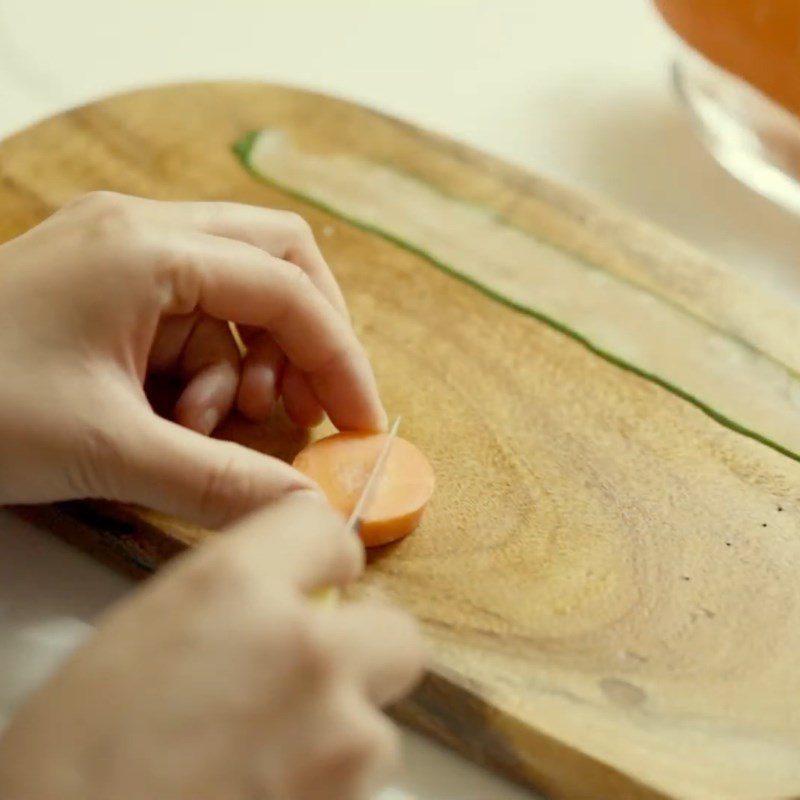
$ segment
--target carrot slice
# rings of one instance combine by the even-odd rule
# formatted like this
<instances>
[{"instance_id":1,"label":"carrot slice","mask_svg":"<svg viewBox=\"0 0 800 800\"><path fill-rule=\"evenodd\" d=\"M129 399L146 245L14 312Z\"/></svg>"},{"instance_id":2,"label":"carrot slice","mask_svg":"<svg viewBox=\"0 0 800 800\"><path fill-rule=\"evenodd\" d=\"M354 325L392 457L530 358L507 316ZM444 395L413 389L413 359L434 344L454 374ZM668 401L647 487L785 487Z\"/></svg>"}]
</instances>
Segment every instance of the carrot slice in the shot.
<instances>
[{"instance_id":1,"label":"carrot slice","mask_svg":"<svg viewBox=\"0 0 800 800\"><path fill-rule=\"evenodd\" d=\"M398 437L393 441L377 486L361 521L360 534L365 545L370 547L383 545L404 537L417 527L434 488L434 475L431 465L422 453L411 443ZM386 434L342 432L315 442L301 451L294 460L295 467L318 484L332 505L346 517L351 514L386 442Z\"/></svg>"}]
</instances>

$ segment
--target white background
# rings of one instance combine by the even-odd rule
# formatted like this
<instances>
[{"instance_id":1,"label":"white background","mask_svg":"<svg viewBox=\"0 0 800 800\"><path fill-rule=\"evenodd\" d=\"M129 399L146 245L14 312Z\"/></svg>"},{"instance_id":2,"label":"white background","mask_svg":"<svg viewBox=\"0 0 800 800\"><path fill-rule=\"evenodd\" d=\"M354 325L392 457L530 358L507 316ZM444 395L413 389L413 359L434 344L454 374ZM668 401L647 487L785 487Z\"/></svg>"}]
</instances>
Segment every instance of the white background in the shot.
<instances>
[{"instance_id":1,"label":"white background","mask_svg":"<svg viewBox=\"0 0 800 800\"><path fill-rule=\"evenodd\" d=\"M741 187L708 157L670 94L667 69L674 42L645 0L283 0L231 0L217 4L195 0L0 0L0 136L10 133L58 110L110 92L151 83L204 78L245 78L287 82L347 96L459 138L529 168L628 207L783 291L800 292L796 255L800 250L800 227L795 219ZM92 618L109 602L129 589L127 582L0 512L0 709L7 709L87 632ZM399 782L423 799L504 800L527 796L422 740L408 736L406 773Z\"/></svg>"}]
</instances>

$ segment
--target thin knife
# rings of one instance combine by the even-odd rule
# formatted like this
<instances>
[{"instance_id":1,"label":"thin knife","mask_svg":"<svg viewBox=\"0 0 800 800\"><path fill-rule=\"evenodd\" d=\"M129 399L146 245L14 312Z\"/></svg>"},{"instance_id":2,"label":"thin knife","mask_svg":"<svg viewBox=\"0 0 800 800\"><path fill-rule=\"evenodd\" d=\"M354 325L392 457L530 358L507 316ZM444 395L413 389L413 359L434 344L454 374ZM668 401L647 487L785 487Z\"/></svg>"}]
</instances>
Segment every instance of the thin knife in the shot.
<instances>
[{"instance_id":1,"label":"thin knife","mask_svg":"<svg viewBox=\"0 0 800 800\"><path fill-rule=\"evenodd\" d=\"M394 441L397 435L401 420L399 415L395 420L389 432L382 448L357 501L346 523L346 531L355 535L359 534L361 522L373 500L378 487ZM339 596L339 587L331 587L314 592L313 599L327 605L337 603Z\"/></svg>"}]
</instances>

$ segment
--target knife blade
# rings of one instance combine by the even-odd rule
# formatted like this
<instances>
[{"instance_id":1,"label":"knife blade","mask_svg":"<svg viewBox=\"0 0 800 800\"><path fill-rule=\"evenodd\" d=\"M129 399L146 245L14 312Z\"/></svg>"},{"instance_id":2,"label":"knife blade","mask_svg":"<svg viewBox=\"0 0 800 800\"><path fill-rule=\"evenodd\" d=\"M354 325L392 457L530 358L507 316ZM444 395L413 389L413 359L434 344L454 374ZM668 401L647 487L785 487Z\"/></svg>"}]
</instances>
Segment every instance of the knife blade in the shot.
<instances>
[{"instance_id":1,"label":"knife blade","mask_svg":"<svg viewBox=\"0 0 800 800\"><path fill-rule=\"evenodd\" d=\"M345 524L346 531L354 535L358 535L361 521L368 510L377 490L394 441L397 435L402 417L398 416L388 432L387 437L364 485L353 509ZM334 604L338 601L340 593L338 587L331 587L318 590L312 595L312 599L326 605Z\"/></svg>"},{"instance_id":2,"label":"knife blade","mask_svg":"<svg viewBox=\"0 0 800 800\"><path fill-rule=\"evenodd\" d=\"M395 420L388 434L385 442L346 524L346 530L358 535L360 523L374 497L381 478L393 443L398 431L401 420L399 415Z\"/></svg>"}]
</instances>

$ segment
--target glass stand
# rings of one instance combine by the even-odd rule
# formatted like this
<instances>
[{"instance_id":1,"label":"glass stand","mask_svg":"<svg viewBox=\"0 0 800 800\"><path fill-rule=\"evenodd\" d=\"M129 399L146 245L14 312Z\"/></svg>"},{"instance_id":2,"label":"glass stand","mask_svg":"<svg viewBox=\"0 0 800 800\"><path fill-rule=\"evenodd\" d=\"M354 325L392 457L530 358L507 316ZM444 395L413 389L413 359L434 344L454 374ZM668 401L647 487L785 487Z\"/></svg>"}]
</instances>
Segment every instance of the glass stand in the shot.
<instances>
[{"instance_id":1,"label":"glass stand","mask_svg":"<svg viewBox=\"0 0 800 800\"><path fill-rule=\"evenodd\" d=\"M703 139L718 162L737 178L757 192L788 209L800 215L800 120L789 112L748 84L687 49L673 62L672 73L674 86L680 102L690 114Z\"/></svg>"}]
</instances>

